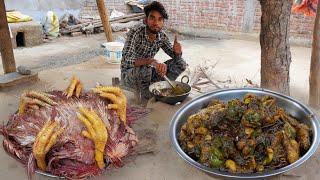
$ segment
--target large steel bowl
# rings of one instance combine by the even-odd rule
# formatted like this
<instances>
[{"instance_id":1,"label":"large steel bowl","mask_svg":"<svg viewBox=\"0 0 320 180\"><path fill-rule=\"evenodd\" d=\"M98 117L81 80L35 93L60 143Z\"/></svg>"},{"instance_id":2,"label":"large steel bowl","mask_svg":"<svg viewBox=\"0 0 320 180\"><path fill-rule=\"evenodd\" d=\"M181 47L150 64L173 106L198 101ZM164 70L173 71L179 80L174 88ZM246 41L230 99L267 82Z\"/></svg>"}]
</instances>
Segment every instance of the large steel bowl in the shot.
<instances>
[{"instance_id":1,"label":"large steel bowl","mask_svg":"<svg viewBox=\"0 0 320 180\"><path fill-rule=\"evenodd\" d=\"M319 122L311 110L307 107L301 103L294 99L285 95L264 89L242 88L236 89L224 89L215 91L205 94L190 101L181 108L176 113L172 119L170 126L170 134L171 142L175 149L178 154L185 160L189 163L197 168L209 173L225 177L238 178L253 178L266 177L276 175L293 169L297 167L309 159L316 150L319 144L320 136L319 138L320 127ZM270 95L276 98L278 106L283 108L294 117L300 121L306 124L310 128L312 132L311 138L311 146L309 150L301 157L294 163L279 169L266 172L262 173L244 174L235 174L224 172L204 166L194 160L185 153L181 148L178 142L178 137L182 126L186 121L189 116L197 112L201 109L205 108L212 99L217 99L223 101L228 101L232 99L239 98L243 99L244 95L248 93L252 93L256 94L260 96Z\"/></svg>"}]
</instances>

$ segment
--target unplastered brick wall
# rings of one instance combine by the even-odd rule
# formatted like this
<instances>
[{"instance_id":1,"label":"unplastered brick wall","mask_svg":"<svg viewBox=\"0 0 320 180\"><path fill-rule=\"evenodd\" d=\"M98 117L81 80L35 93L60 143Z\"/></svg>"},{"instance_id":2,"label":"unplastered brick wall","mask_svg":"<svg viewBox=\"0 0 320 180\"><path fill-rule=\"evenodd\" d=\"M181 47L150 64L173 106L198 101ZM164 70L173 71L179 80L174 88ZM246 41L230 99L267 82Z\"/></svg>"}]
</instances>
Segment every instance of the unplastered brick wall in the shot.
<instances>
[{"instance_id":1,"label":"unplastered brick wall","mask_svg":"<svg viewBox=\"0 0 320 180\"><path fill-rule=\"evenodd\" d=\"M80 14L80 18L81 20L92 19L98 19L100 18L96 0L84 0L83 6L81 9ZM117 9L116 10L126 14L129 14L133 12L131 7L129 5L125 4L125 0L105 0L105 6L109 13L109 16L113 9Z\"/></svg>"},{"instance_id":2,"label":"unplastered brick wall","mask_svg":"<svg viewBox=\"0 0 320 180\"><path fill-rule=\"evenodd\" d=\"M260 33L261 13L261 7L258 0L165 0L161 1L166 7L170 17L168 25L173 27L196 28L204 28L212 30L229 32L252 33ZM290 21L290 32L292 37L311 39L314 25L314 17L306 17L301 14L292 13Z\"/></svg>"},{"instance_id":3,"label":"unplastered brick wall","mask_svg":"<svg viewBox=\"0 0 320 180\"><path fill-rule=\"evenodd\" d=\"M309 41L309 43L311 42L313 34L314 23L315 19L314 17L307 17L302 14L292 13L290 19L290 36L297 39L304 39ZM261 7L259 3L258 3L256 7L256 11L254 25L254 32L260 32L261 20Z\"/></svg>"},{"instance_id":4,"label":"unplastered brick wall","mask_svg":"<svg viewBox=\"0 0 320 180\"><path fill-rule=\"evenodd\" d=\"M241 31L241 27L243 14L244 10L244 1L240 0L167 0L162 2L167 9L170 17L168 24L171 26L177 26L197 28L206 28L214 30L233 31Z\"/></svg>"},{"instance_id":5,"label":"unplastered brick wall","mask_svg":"<svg viewBox=\"0 0 320 180\"><path fill-rule=\"evenodd\" d=\"M163 3L169 14L169 19L165 26L181 29L206 29L210 31L228 32L241 34L244 33L259 33L260 31L261 6L258 0L158 0ZM301 14L297 14L293 13L291 16L290 25L290 36L299 39L304 39L311 42L314 24L314 17L306 17ZM132 13L132 9L127 5L125 4L125 0L104 0L109 13L114 9L120 11L126 14ZM96 0L85 0L84 5L81 12L81 16L99 16L98 10L96 4Z\"/></svg>"}]
</instances>

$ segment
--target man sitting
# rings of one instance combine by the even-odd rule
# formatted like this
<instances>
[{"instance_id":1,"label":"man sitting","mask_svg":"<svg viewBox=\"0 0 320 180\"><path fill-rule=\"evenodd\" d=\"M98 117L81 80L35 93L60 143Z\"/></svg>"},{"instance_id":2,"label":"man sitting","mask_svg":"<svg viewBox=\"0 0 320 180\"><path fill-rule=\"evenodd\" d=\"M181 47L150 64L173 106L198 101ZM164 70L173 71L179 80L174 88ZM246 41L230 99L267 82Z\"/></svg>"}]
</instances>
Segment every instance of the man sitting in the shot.
<instances>
[{"instance_id":1,"label":"man sitting","mask_svg":"<svg viewBox=\"0 0 320 180\"><path fill-rule=\"evenodd\" d=\"M168 19L167 13L163 5L160 2L154 1L150 4L144 7L144 11L146 16L144 19L144 25L140 27L133 29L128 33L128 37L123 48L123 56L121 62L121 81L126 86L133 87L139 89L144 97L148 99L153 95L149 92L148 88L151 83L162 81L165 74L170 80L174 80L186 69L187 65L185 61L181 58L182 50L180 43L178 41L178 36L175 34L174 45L171 44L167 35L162 29L164 24L164 21ZM160 49L161 47L172 59L162 63L153 58Z\"/></svg>"}]
</instances>

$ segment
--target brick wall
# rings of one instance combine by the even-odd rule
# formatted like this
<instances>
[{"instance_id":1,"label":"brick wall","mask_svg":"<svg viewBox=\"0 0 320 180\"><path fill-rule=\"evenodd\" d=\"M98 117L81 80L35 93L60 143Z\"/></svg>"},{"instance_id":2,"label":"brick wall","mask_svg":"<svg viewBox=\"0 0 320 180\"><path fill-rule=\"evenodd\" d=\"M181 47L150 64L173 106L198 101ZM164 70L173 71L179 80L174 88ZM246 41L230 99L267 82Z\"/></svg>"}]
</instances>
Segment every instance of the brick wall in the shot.
<instances>
[{"instance_id":1,"label":"brick wall","mask_svg":"<svg viewBox=\"0 0 320 180\"><path fill-rule=\"evenodd\" d=\"M302 14L293 13L291 14L290 23L290 36L294 38L301 39L306 39L310 41L311 41L313 33L314 24L315 18L313 17L307 17ZM254 32L260 32L260 27L261 7L259 3L258 2L256 9L255 21L254 26Z\"/></svg>"},{"instance_id":2,"label":"brick wall","mask_svg":"<svg viewBox=\"0 0 320 180\"><path fill-rule=\"evenodd\" d=\"M242 32L253 32L258 33L260 30L260 26L261 8L260 3L256 0L185 0L168 0L162 2L165 6L170 16L170 20L168 22L169 26L187 27L196 28L204 28L221 31ZM306 17L303 15L294 13L291 15L290 28L291 36L299 38L312 38L314 19L313 17ZM255 9L253 13L251 13L251 17L245 18L247 12L253 9ZM250 28L245 28L246 21L253 21Z\"/></svg>"},{"instance_id":3,"label":"brick wall","mask_svg":"<svg viewBox=\"0 0 320 180\"><path fill-rule=\"evenodd\" d=\"M167 10L169 15L169 19L166 25L172 27L200 29L206 29L210 31L228 32L241 34L246 33L259 33L260 27L261 8L258 0L159 0L163 3ZM300 14L293 13L291 16L290 36L297 39L303 39L309 43L311 42L314 23L314 17L306 17ZM132 11L129 6L125 5L123 0L105 0L105 1L110 13L113 8L125 13L131 13ZM98 15L96 4L96 0L86 0L81 12L89 12Z\"/></svg>"},{"instance_id":4,"label":"brick wall","mask_svg":"<svg viewBox=\"0 0 320 180\"><path fill-rule=\"evenodd\" d=\"M96 0L84 0L83 7L81 8L80 15L80 19L83 20L90 19L90 17L94 19L100 19L99 14L96 2ZM109 16L113 9L117 9L116 10L126 14L128 14L132 13L132 9L130 6L126 5L124 0L105 0L105 4L107 11L108 9L109 14Z\"/></svg>"},{"instance_id":5,"label":"brick wall","mask_svg":"<svg viewBox=\"0 0 320 180\"><path fill-rule=\"evenodd\" d=\"M162 1L168 12L171 19L168 21L169 25L176 26L192 27L213 29L213 30L236 31L234 32L241 31L241 27L243 14L243 7L244 1L240 0L214 0L170 0L168 1Z\"/></svg>"}]
</instances>

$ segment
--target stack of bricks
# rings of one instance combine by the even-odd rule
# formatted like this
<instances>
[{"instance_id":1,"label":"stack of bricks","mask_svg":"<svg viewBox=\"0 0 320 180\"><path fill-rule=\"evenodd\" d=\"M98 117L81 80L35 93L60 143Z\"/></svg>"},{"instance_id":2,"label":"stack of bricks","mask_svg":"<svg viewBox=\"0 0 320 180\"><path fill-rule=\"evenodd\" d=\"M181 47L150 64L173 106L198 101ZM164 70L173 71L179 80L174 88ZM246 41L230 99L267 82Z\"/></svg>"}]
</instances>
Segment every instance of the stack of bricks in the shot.
<instances>
[{"instance_id":1,"label":"stack of bricks","mask_svg":"<svg viewBox=\"0 0 320 180\"><path fill-rule=\"evenodd\" d=\"M97 5L96 0L85 0L83 4L83 6L80 12L80 20L84 21L89 20L96 19L100 19L99 13ZM125 1L123 0L105 0L105 4L107 11L108 9L109 15L110 15L113 9L114 9L125 14L130 14L132 13L132 9L129 5L125 4Z\"/></svg>"},{"instance_id":2,"label":"stack of bricks","mask_svg":"<svg viewBox=\"0 0 320 180\"><path fill-rule=\"evenodd\" d=\"M201 28L215 31L219 31L241 33L260 33L261 13L261 7L258 0L167 0L165 1L161 1L167 10L169 17L168 23L165 24L170 27L197 28ZM301 14L292 13L290 23L290 36L296 38L307 39L311 42L314 24L314 17L306 17ZM123 0L104 0L109 11L115 9L126 14L132 13L130 6L126 5ZM96 0L86 0L80 15L86 15L99 16L96 4Z\"/></svg>"}]
</instances>

